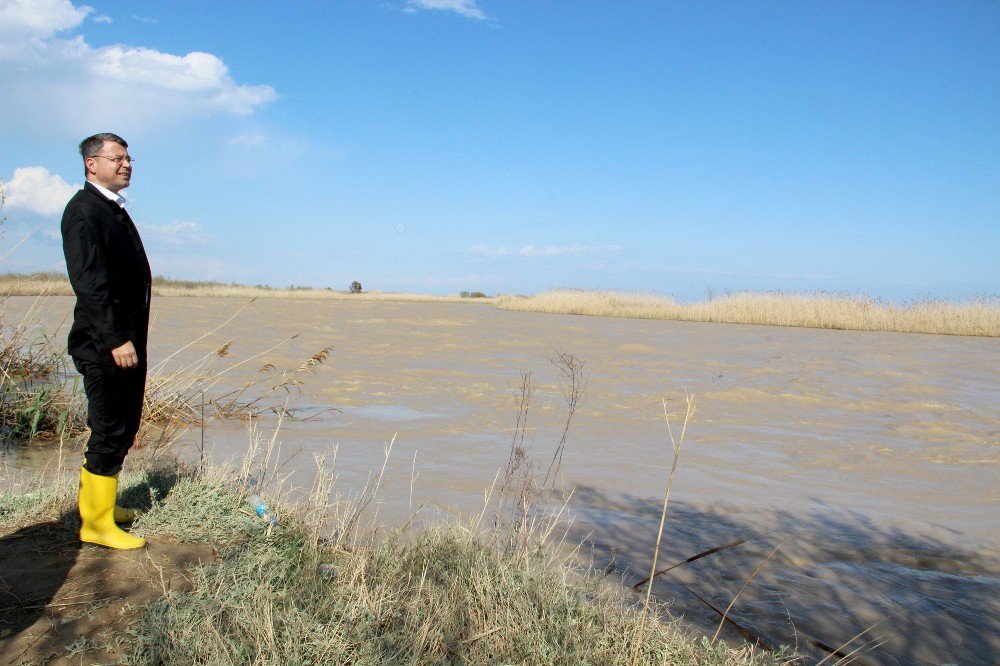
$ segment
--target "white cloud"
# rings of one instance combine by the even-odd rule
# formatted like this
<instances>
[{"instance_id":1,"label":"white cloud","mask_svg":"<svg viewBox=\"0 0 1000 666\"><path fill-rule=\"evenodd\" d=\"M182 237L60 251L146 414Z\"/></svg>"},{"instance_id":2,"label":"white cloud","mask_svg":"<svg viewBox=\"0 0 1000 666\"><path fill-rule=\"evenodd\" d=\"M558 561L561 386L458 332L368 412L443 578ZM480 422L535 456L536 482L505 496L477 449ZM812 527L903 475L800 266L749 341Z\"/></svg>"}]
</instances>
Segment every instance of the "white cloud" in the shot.
<instances>
[{"instance_id":1,"label":"white cloud","mask_svg":"<svg viewBox=\"0 0 1000 666\"><path fill-rule=\"evenodd\" d=\"M113 18L109 16L105 15L101 15L93 18L92 20L96 23L109 24L113 24Z\"/></svg>"},{"instance_id":2,"label":"white cloud","mask_svg":"<svg viewBox=\"0 0 1000 666\"><path fill-rule=\"evenodd\" d=\"M475 0L408 0L405 11L412 13L421 10L452 11L468 18L479 20L484 20L488 17L477 5Z\"/></svg>"},{"instance_id":3,"label":"white cloud","mask_svg":"<svg viewBox=\"0 0 1000 666\"><path fill-rule=\"evenodd\" d=\"M478 244L469 248L468 253L473 255L493 258L498 257L509 257L538 258L577 255L585 255L601 253L611 253L620 251L621 247L617 245L591 246L574 245L570 246L550 246L540 247L533 245L526 245L519 248L512 248L504 246L493 248L484 244Z\"/></svg>"},{"instance_id":4,"label":"white cloud","mask_svg":"<svg viewBox=\"0 0 1000 666\"><path fill-rule=\"evenodd\" d=\"M271 86L236 84L223 60L211 53L197 52L179 55L139 46L121 44L92 48L82 36L62 36L63 32L79 27L92 9L74 6L70 0L0 0L0 60L4 73L4 103L0 108L0 125L9 126L19 125L28 132L44 126L50 132L53 125L80 133L113 121L116 127L169 123L179 118L220 113L247 114L278 97ZM102 100L102 104L86 103L82 100Z\"/></svg>"},{"instance_id":5,"label":"white cloud","mask_svg":"<svg viewBox=\"0 0 1000 666\"><path fill-rule=\"evenodd\" d=\"M112 46L94 52L89 65L90 71L100 77L135 85L147 84L155 79L158 85L171 90L198 92L214 89L227 73L225 65L216 57L208 53L193 52L183 57L160 52L152 49Z\"/></svg>"},{"instance_id":6,"label":"white cloud","mask_svg":"<svg viewBox=\"0 0 1000 666\"><path fill-rule=\"evenodd\" d=\"M160 226L148 225L140 225L140 232L146 242L152 245L156 244L174 247L183 246L187 247L204 245L208 242L209 238L200 225L193 222L176 220L168 224Z\"/></svg>"},{"instance_id":7,"label":"white cloud","mask_svg":"<svg viewBox=\"0 0 1000 666\"><path fill-rule=\"evenodd\" d=\"M75 27L80 24L93 9L88 6L75 7L69 0L1 0L0 5L0 25L5 26L0 36L0 46L7 48L9 44L25 41L29 42L49 38L57 32Z\"/></svg>"},{"instance_id":8,"label":"white cloud","mask_svg":"<svg viewBox=\"0 0 1000 666\"><path fill-rule=\"evenodd\" d=\"M80 187L79 185L71 185L58 175L50 173L45 167L24 167L15 169L12 179L6 183L4 187L8 205L12 208L19 208L37 213L44 216L52 216L61 214L67 202Z\"/></svg>"}]
</instances>

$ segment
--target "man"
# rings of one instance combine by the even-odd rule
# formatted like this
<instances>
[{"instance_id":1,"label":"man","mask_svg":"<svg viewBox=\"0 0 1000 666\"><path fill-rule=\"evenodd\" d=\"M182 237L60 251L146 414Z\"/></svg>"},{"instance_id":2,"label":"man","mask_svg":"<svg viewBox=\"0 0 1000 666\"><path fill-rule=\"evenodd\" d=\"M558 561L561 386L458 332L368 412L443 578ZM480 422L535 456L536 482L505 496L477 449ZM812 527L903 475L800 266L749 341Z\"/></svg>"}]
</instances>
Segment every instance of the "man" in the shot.
<instances>
[{"instance_id":1,"label":"man","mask_svg":"<svg viewBox=\"0 0 1000 666\"><path fill-rule=\"evenodd\" d=\"M68 337L68 351L83 379L88 405L88 424L91 430L80 475L79 505L82 541L119 549L143 548L146 541L120 529L115 523L132 522L137 512L116 506L119 472L138 431L142 409L147 367L146 349L151 289L151 272L139 234L124 207L125 199L118 193L129 186L133 165L124 138L106 132L86 139L79 145L85 168L86 184L67 204L61 223L63 246L70 281L77 298L73 324Z\"/></svg>"}]
</instances>

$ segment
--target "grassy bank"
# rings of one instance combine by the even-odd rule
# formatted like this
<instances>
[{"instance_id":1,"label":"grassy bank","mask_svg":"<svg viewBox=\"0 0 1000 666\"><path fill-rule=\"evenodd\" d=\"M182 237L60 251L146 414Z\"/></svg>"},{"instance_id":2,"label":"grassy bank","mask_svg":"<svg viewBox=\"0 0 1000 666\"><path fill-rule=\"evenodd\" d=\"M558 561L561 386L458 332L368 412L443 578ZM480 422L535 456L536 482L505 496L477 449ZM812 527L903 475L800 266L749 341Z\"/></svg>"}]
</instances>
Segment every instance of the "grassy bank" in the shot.
<instances>
[{"instance_id":1,"label":"grassy bank","mask_svg":"<svg viewBox=\"0 0 1000 666\"><path fill-rule=\"evenodd\" d=\"M85 661L105 655L132 664L482 663L719 664L777 663L778 659L747 647L713 646L686 633L659 608L648 616L636 660L632 657L642 614L639 600L563 559L552 545L550 522L521 520L500 528L482 528L477 520L432 525L415 537L402 531L380 535L358 528L358 506L326 502L332 489L321 481L307 503L277 506L278 526L271 528L245 508L244 489L249 470L208 469L200 473L175 463L130 474L122 481L127 499L148 509L132 529L150 539L152 555L161 542L209 543L218 555L187 572L188 584L177 588L164 585L156 599L142 607L128 608L129 600L115 599L128 613L100 614L110 597L95 589L92 619L129 623L112 631L99 627L64 648ZM44 538L72 540L76 529L73 476L59 484L21 479L0 491L0 545L23 544L31 526L48 521ZM41 626L56 606L65 606L57 590L47 610L34 611ZM0 617L11 617L18 600L0 595ZM89 546L83 552L114 553ZM73 569L63 587L72 586Z\"/></svg>"},{"instance_id":2,"label":"grassy bank","mask_svg":"<svg viewBox=\"0 0 1000 666\"><path fill-rule=\"evenodd\" d=\"M705 322L749 324L871 331L904 332L978 336L1000 336L1000 298L985 298L965 303L946 301L919 301L898 305L857 295L740 292L697 303L681 304L668 297L626 292L570 290L550 290L533 296L501 296L495 302L496 307L506 310Z\"/></svg>"}]
</instances>

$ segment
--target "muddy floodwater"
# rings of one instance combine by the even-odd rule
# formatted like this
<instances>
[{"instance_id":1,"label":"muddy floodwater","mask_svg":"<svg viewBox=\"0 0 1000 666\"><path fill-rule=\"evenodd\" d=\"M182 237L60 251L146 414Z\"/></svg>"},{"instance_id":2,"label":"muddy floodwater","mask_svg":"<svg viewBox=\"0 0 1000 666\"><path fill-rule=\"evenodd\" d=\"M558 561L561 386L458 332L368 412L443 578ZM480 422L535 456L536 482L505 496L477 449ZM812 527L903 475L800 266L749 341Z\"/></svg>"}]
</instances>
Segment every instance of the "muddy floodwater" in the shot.
<instances>
[{"instance_id":1,"label":"muddy floodwater","mask_svg":"<svg viewBox=\"0 0 1000 666\"><path fill-rule=\"evenodd\" d=\"M265 363L273 363L275 377L331 344L330 358L308 375L289 403L299 416L280 427L282 472L290 484L309 485L317 454L336 454L337 492L355 496L382 464L385 449L395 437L376 506L378 522L402 524L418 506L418 524L482 510L485 490L505 466L515 430L522 374L530 371L535 390L527 413L523 449L543 477L566 424L567 408L554 355L568 353L583 362L587 386L570 427L556 486L572 493L568 543L583 543L582 556L631 585L648 575L673 453L665 413L678 437L687 394L698 406L681 449L659 561L663 568L710 548L745 539L742 544L676 568L658 579L653 590L698 628L713 633L723 611L752 576L728 613L737 625L770 645L791 644L815 662L831 649L861 650L860 663L994 664L1000 662L1000 347L999 339L654 321L506 312L481 304L389 303L366 301L258 300L219 331L171 357L168 368L178 368L232 339L229 355L214 362L216 372L257 354L263 355L227 372L207 394L210 398L240 385ZM225 321L246 303L236 299L156 299L150 358L154 365ZM248 446L246 423L208 421L204 435L213 459L239 458ZM40 304L30 321L63 342L72 299L55 297ZM20 447L3 455L8 468L35 469L51 463L52 451ZM15 324L36 301L18 297L6 302L5 322ZM191 455L202 435L195 430L176 445ZM738 630L727 623L722 635L738 638ZM273 420L258 425L270 437Z\"/></svg>"}]
</instances>

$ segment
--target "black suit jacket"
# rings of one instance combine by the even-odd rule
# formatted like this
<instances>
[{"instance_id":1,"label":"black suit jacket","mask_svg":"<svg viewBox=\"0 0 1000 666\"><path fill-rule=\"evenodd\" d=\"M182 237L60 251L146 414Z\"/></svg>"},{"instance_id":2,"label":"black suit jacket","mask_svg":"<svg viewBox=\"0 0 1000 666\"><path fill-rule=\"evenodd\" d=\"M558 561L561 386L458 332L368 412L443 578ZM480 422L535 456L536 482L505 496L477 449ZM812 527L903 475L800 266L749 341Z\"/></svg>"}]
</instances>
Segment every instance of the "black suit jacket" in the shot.
<instances>
[{"instance_id":1,"label":"black suit jacket","mask_svg":"<svg viewBox=\"0 0 1000 666\"><path fill-rule=\"evenodd\" d=\"M77 298L73 323L68 340L68 353L75 358L106 364L115 364L110 351L130 341L134 344L141 364L146 358L151 282L150 268L139 234L126 211L87 182L82 190L76 193L67 205L61 223L63 246L70 281Z\"/></svg>"}]
</instances>

